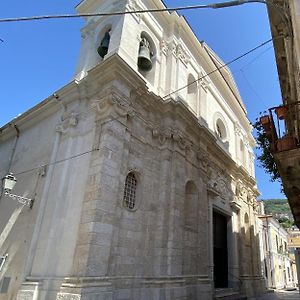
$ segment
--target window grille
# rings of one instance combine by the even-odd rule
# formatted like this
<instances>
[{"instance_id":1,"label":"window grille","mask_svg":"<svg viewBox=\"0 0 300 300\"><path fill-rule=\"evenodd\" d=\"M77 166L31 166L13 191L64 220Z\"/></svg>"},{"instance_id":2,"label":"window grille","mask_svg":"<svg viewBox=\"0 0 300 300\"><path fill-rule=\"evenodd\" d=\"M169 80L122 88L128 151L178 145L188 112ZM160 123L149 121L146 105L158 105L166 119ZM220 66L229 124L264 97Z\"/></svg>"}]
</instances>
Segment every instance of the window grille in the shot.
<instances>
[{"instance_id":1,"label":"window grille","mask_svg":"<svg viewBox=\"0 0 300 300\"><path fill-rule=\"evenodd\" d=\"M135 208L136 200L136 193L137 181L134 173L131 172L127 175L125 183L124 195L123 199L125 207L131 210L132 210Z\"/></svg>"}]
</instances>

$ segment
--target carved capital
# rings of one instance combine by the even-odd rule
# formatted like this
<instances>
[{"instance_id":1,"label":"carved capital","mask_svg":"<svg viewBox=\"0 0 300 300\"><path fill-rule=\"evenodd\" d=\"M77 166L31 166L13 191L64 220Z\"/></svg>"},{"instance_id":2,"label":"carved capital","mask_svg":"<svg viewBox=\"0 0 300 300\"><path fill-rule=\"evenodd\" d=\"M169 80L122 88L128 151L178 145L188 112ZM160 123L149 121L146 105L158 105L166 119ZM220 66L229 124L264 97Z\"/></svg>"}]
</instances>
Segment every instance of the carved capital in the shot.
<instances>
[{"instance_id":1,"label":"carved capital","mask_svg":"<svg viewBox=\"0 0 300 300\"><path fill-rule=\"evenodd\" d=\"M162 40L160 44L160 48L163 54L167 55L170 48L169 47L168 43L164 40Z\"/></svg>"},{"instance_id":2,"label":"carved capital","mask_svg":"<svg viewBox=\"0 0 300 300\"><path fill-rule=\"evenodd\" d=\"M238 122L235 122L234 125L234 129L236 134L240 136L242 136L242 129Z\"/></svg>"},{"instance_id":3,"label":"carved capital","mask_svg":"<svg viewBox=\"0 0 300 300\"><path fill-rule=\"evenodd\" d=\"M152 130L152 134L153 138L157 139L160 145L164 145L167 140L171 140L176 143L178 147L182 150L188 150L192 148L192 144L188 139L184 137L183 133L180 130L172 128L161 128L157 127Z\"/></svg>"},{"instance_id":4,"label":"carved capital","mask_svg":"<svg viewBox=\"0 0 300 300\"><path fill-rule=\"evenodd\" d=\"M235 194L237 198L246 200L247 196L247 190L246 186L241 182L239 181L236 183Z\"/></svg>"},{"instance_id":5,"label":"carved capital","mask_svg":"<svg viewBox=\"0 0 300 300\"><path fill-rule=\"evenodd\" d=\"M60 124L56 125L56 131L62 133L62 134L66 134L70 129L76 127L77 123L78 125L78 120L74 113L71 113L71 114L64 118L62 122Z\"/></svg>"},{"instance_id":6,"label":"carved capital","mask_svg":"<svg viewBox=\"0 0 300 300\"><path fill-rule=\"evenodd\" d=\"M200 167L206 171L208 169L210 161L208 153L203 152L203 150L199 150L197 153L197 158L200 164Z\"/></svg>"},{"instance_id":7,"label":"carved capital","mask_svg":"<svg viewBox=\"0 0 300 300\"><path fill-rule=\"evenodd\" d=\"M201 87L206 91L207 91L209 84L210 86L210 80L209 82L208 76L205 76L207 75L203 73L205 72L201 72L199 75L199 77L198 81Z\"/></svg>"},{"instance_id":8,"label":"carved capital","mask_svg":"<svg viewBox=\"0 0 300 300\"><path fill-rule=\"evenodd\" d=\"M188 64L191 58L188 54L184 49L181 44L178 44L176 48L176 57L179 59L186 65Z\"/></svg>"},{"instance_id":9,"label":"carved capital","mask_svg":"<svg viewBox=\"0 0 300 300\"><path fill-rule=\"evenodd\" d=\"M91 105L92 109L97 113L97 120L105 119L111 115L114 116L124 117L128 115L129 116L133 117L135 113L134 112L133 108L131 107L127 101L125 101L123 97L115 92L109 92L98 99L92 100Z\"/></svg>"}]
</instances>

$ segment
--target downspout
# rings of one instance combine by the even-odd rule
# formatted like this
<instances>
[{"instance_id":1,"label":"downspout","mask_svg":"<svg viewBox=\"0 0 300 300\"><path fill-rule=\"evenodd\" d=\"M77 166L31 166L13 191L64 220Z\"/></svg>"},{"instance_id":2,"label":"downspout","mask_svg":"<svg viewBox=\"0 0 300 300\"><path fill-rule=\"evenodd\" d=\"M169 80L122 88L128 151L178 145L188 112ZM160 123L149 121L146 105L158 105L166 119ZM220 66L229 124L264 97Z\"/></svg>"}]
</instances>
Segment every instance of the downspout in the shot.
<instances>
[{"instance_id":1,"label":"downspout","mask_svg":"<svg viewBox=\"0 0 300 300\"><path fill-rule=\"evenodd\" d=\"M34 228L31 242L29 250L29 255L25 267L25 277L30 276L32 271L32 267L34 260L36 252L36 248L38 243L42 225L43 219L46 209L48 195L50 190L50 186L53 179L53 177L55 166L54 161L55 163L56 159L60 142L61 134L59 131L56 131L50 161L49 160L47 174L40 200L39 208L36 220L36 223ZM61 101L56 93L54 93L53 96L56 100L62 107L62 117L64 113L65 113L66 109L65 105Z\"/></svg>"},{"instance_id":2,"label":"downspout","mask_svg":"<svg viewBox=\"0 0 300 300\"><path fill-rule=\"evenodd\" d=\"M12 163L16 148L18 140L20 135L20 131L17 126L16 124L12 124L14 128L16 131L16 136L12 151L12 152L9 162L7 173L9 173L11 168Z\"/></svg>"}]
</instances>

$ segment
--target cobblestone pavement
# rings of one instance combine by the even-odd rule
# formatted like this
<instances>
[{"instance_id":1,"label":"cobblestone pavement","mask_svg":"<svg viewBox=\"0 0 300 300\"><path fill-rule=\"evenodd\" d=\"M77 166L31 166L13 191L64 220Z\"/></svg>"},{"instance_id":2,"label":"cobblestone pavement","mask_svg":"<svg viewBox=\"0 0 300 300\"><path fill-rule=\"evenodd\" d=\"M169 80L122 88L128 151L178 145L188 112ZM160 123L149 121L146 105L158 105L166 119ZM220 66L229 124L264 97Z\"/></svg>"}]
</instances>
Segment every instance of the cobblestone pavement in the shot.
<instances>
[{"instance_id":1,"label":"cobblestone pavement","mask_svg":"<svg viewBox=\"0 0 300 300\"><path fill-rule=\"evenodd\" d=\"M278 290L273 293L269 293L261 297L257 298L254 299L256 300L300 300L300 297L299 290L291 291L286 291Z\"/></svg>"}]
</instances>

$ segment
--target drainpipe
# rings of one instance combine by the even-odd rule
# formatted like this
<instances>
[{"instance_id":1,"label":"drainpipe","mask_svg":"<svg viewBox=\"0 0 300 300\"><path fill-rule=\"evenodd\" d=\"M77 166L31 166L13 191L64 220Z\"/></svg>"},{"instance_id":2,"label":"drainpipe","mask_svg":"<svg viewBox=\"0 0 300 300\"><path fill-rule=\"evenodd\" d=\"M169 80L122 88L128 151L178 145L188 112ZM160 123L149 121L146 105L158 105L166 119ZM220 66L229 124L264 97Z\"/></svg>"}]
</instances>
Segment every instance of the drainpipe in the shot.
<instances>
[{"instance_id":1,"label":"drainpipe","mask_svg":"<svg viewBox=\"0 0 300 300\"><path fill-rule=\"evenodd\" d=\"M16 148L18 140L20 135L20 131L17 126L16 124L11 124L14 128L16 131L16 136L14 144L12 151L12 152L9 162L8 169L7 173L9 173L11 168L12 163Z\"/></svg>"},{"instance_id":2,"label":"drainpipe","mask_svg":"<svg viewBox=\"0 0 300 300\"><path fill-rule=\"evenodd\" d=\"M33 232L32 239L29 251L29 256L26 263L25 270L25 276L31 275L32 267L36 252L36 248L39 240L42 223L44 215L46 210L46 206L51 183L53 179L53 175L55 167L55 163L57 155L60 142L61 133L58 131L56 131L54 143L50 159L48 166L47 174L42 193L40 200L39 208L35 226ZM65 113L66 109L65 105L61 101L56 93L54 93L53 96L56 100L62 107L62 117L64 113Z\"/></svg>"}]
</instances>

